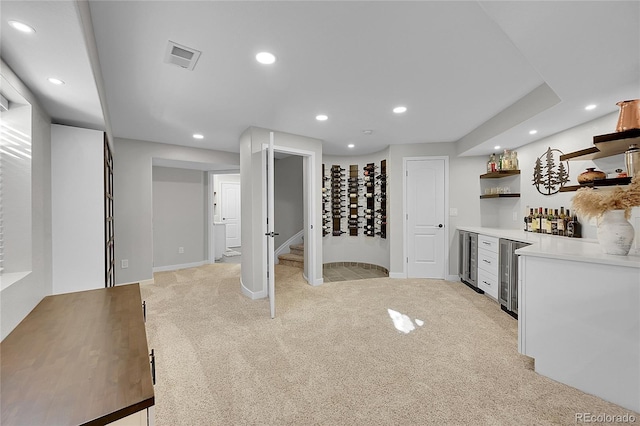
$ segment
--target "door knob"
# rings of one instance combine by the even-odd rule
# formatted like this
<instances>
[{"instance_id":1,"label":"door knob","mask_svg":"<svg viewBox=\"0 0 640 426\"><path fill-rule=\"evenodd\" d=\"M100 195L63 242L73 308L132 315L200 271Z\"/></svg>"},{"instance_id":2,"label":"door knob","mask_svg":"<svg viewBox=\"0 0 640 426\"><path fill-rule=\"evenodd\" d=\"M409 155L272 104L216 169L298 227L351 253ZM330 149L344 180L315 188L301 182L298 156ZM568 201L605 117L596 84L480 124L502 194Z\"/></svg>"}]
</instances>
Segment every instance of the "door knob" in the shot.
<instances>
[{"instance_id":1,"label":"door knob","mask_svg":"<svg viewBox=\"0 0 640 426\"><path fill-rule=\"evenodd\" d=\"M443 228L443 224L439 224L438 226L439 228Z\"/></svg>"}]
</instances>

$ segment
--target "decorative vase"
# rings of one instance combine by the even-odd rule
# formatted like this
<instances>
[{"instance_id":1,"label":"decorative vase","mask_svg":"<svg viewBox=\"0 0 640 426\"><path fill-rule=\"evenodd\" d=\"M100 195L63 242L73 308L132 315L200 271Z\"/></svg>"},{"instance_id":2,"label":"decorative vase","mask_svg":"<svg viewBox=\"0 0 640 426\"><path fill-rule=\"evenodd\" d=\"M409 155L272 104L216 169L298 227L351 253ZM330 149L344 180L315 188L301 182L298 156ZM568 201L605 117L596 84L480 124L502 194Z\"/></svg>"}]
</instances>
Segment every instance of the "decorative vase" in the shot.
<instances>
[{"instance_id":1,"label":"decorative vase","mask_svg":"<svg viewBox=\"0 0 640 426\"><path fill-rule=\"evenodd\" d=\"M625 219L625 210L608 210L599 218L597 228L597 239L604 253L608 254L625 256L629 253L635 234L633 226Z\"/></svg>"},{"instance_id":2,"label":"decorative vase","mask_svg":"<svg viewBox=\"0 0 640 426\"><path fill-rule=\"evenodd\" d=\"M606 179L606 173L599 171L595 170L595 168L587 168L586 172L583 172L577 177L578 183L583 184L592 182L595 180Z\"/></svg>"},{"instance_id":3,"label":"decorative vase","mask_svg":"<svg viewBox=\"0 0 640 426\"><path fill-rule=\"evenodd\" d=\"M617 122L616 132L620 132L632 129L640 128L640 102L639 98L634 100L629 100L618 102L616 105L620 107L618 123Z\"/></svg>"}]
</instances>

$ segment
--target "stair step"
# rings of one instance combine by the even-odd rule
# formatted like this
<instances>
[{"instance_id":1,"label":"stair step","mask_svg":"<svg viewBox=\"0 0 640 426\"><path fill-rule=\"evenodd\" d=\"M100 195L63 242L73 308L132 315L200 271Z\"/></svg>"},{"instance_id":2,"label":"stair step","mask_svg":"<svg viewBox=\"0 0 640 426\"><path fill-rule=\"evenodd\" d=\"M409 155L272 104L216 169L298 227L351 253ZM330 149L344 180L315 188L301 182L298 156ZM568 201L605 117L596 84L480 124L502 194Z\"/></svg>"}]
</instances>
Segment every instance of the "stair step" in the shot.
<instances>
[{"instance_id":1,"label":"stair step","mask_svg":"<svg viewBox=\"0 0 640 426\"><path fill-rule=\"evenodd\" d=\"M293 254L301 256L304 256L304 244L294 244L296 245L291 245L289 246L290 250L290 253Z\"/></svg>"},{"instance_id":2,"label":"stair step","mask_svg":"<svg viewBox=\"0 0 640 426\"><path fill-rule=\"evenodd\" d=\"M304 267L304 256L297 255L295 254L290 253L286 254L282 254L278 256L279 264L284 265L302 268Z\"/></svg>"}]
</instances>

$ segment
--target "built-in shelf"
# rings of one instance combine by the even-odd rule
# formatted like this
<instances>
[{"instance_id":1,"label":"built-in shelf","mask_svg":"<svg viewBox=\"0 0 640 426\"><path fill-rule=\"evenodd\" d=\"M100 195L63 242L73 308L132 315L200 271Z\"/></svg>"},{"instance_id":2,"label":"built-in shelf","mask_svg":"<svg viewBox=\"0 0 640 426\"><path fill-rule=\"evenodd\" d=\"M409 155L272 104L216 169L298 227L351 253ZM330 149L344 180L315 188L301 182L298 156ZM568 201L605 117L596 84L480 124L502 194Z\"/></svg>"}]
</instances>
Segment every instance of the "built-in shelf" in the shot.
<instances>
[{"instance_id":1,"label":"built-in shelf","mask_svg":"<svg viewBox=\"0 0 640 426\"><path fill-rule=\"evenodd\" d=\"M625 177L621 178L616 178L597 180L593 182L588 183L580 185L565 186L560 188L560 192L570 192L575 191L582 188L591 187L597 188L598 187L602 187L620 185L628 185L631 181L631 177Z\"/></svg>"},{"instance_id":2,"label":"built-in shelf","mask_svg":"<svg viewBox=\"0 0 640 426\"><path fill-rule=\"evenodd\" d=\"M607 157L624 153L628 149L631 144L640 144L640 129L630 129L630 130L608 134L593 136L593 143L595 146L581 150L565 154L560 156L560 161L575 160L592 160Z\"/></svg>"},{"instance_id":3,"label":"built-in shelf","mask_svg":"<svg viewBox=\"0 0 640 426\"><path fill-rule=\"evenodd\" d=\"M480 179L491 179L502 178L511 176L518 175L520 174L520 170L504 170L502 171L491 172L481 175L480 174Z\"/></svg>"},{"instance_id":4,"label":"built-in shelf","mask_svg":"<svg viewBox=\"0 0 640 426\"><path fill-rule=\"evenodd\" d=\"M511 193L509 194L490 194L482 195L481 194L480 199L494 198L519 198L520 194L515 193Z\"/></svg>"}]
</instances>

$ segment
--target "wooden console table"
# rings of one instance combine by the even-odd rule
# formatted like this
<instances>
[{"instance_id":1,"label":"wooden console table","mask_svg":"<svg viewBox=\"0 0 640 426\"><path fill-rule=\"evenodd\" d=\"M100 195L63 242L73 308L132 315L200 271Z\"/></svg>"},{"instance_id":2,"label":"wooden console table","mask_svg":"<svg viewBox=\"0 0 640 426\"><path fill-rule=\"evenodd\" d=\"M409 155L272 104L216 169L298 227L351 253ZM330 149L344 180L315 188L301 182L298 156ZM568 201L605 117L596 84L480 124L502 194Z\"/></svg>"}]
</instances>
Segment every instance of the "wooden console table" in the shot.
<instances>
[{"instance_id":1,"label":"wooden console table","mask_svg":"<svg viewBox=\"0 0 640 426\"><path fill-rule=\"evenodd\" d=\"M1 368L1 422L2 426L19 425L104 425L154 405L154 394L139 284L132 284L107 288L45 297L21 323L0 344Z\"/></svg>"}]
</instances>

